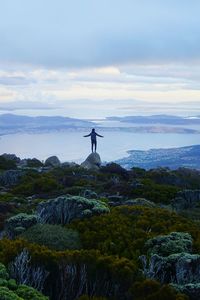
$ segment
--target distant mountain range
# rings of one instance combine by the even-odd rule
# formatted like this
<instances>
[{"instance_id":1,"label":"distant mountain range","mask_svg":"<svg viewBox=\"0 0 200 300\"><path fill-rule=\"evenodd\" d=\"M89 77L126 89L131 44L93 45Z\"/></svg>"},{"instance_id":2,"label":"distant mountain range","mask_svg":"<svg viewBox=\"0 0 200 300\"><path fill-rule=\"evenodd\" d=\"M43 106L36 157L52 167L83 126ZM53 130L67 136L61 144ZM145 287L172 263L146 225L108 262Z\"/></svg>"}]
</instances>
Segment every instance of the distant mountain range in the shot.
<instances>
[{"instance_id":1,"label":"distant mountain range","mask_svg":"<svg viewBox=\"0 0 200 300\"><path fill-rule=\"evenodd\" d=\"M178 125L185 125L196 124L200 124L200 116L196 116L184 117L179 116L167 115L163 114L164 115L139 116L135 116L115 117L108 117L107 120L114 121L125 122L139 124L159 124Z\"/></svg>"},{"instance_id":2,"label":"distant mountain range","mask_svg":"<svg viewBox=\"0 0 200 300\"><path fill-rule=\"evenodd\" d=\"M147 116L114 117L106 118L114 124L107 126L102 126L102 124L94 121L89 120L85 120L67 117L57 116L37 116L35 117L11 114L0 114L0 135L12 134L17 133L44 133L70 130L71 131L79 131L87 129L91 129L92 127L101 128L102 131L114 131L138 133L162 133L195 134L200 134L200 126L196 128L191 128L187 125L195 124L196 125L200 125L200 117L190 117L186 118L174 116L161 115ZM131 124L127 124L127 126L123 126L122 122L133 123ZM179 126L177 125L185 125L185 127ZM117 121L117 126L115 121Z\"/></svg>"},{"instance_id":3,"label":"distant mountain range","mask_svg":"<svg viewBox=\"0 0 200 300\"><path fill-rule=\"evenodd\" d=\"M59 116L40 116L34 117L18 115L10 114L3 114L1 115L0 116L0 134L5 134L21 132L46 132L54 130L62 130L71 129L94 127L94 122L90 122L90 121L72 118Z\"/></svg>"},{"instance_id":4,"label":"distant mountain range","mask_svg":"<svg viewBox=\"0 0 200 300\"><path fill-rule=\"evenodd\" d=\"M150 169L160 167L168 167L171 169L175 169L183 167L194 169L200 169L200 145L190 146L177 148L161 149L151 149L146 151L138 150L132 150L128 151L129 156L118 160L115 162L127 169L134 167L138 167L146 169Z\"/></svg>"}]
</instances>

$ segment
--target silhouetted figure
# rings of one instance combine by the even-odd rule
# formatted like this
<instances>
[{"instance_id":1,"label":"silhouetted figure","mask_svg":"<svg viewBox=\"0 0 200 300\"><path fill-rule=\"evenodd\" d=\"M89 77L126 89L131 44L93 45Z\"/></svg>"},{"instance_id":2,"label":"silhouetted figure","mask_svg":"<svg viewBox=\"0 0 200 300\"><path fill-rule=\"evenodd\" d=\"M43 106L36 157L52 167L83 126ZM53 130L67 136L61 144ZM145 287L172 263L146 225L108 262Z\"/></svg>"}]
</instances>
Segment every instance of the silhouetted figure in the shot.
<instances>
[{"instance_id":1,"label":"silhouetted figure","mask_svg":"<svg viewBox=\"0 0 200 300\"><path fill-rule=\"evenodd\" d=\"M97 144L97 141L96 136L102 137L102 138L104 137L95 132L95 129L93 128L90 134L83 136L85 137L89 137L90 135L91 139L91 149L93 153L93 150L94 148L96 153Z\"/></svg>"}]
</instances>

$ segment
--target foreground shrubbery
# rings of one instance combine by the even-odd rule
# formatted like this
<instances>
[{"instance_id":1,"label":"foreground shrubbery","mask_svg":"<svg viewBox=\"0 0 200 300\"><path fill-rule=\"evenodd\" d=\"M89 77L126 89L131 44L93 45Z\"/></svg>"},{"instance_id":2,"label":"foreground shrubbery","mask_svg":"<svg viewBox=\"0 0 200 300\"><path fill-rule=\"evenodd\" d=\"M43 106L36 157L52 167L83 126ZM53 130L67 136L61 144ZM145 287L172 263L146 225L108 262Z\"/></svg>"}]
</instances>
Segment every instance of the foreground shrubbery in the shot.
<instances>
[{"instance_id":1,"label":"foreground shrubbery","mask_svg":"<svg viewBox=\"0 0 200 300\"><path fill-rule=\"evenodd\" d=\"M50 299L60 300L67 299L78 299L81 295L88 294L79 299L92 299L96 300L111 299L127 300L154 299L161 299L176 300L188 299L186 297L179 294L173 289L168 286L163 287L153 281L145 281L141 275L136 264L132 261L125 258L121 258L114 256L101 255L100 252L94 250L82 251L74 251L56 252L40 246L30 244L24 241L16 240L17 241L2 240L0 243L0 260L12 265L13 259L15 265L21 263L13 274L18 280L21 278L20 272L26 272L31 273L29 284L36 284L35 279L33 283L34 276L39 268L45 272L47 277L44 283L44 293L51 297ZM31 256L23 262L23 255L26 255L27 251Z\"/></svg>"},{"instance_id":2,"label":"foreground shrubbery","mask_svg":"<svg viewBox=\"0 0 200 300\"><path fill-rule=\"evenodd\" d=\"M192 222L184 218L179 216L175 213L160 208L134 207L123 206L112 209L110 215L104 215L100 217L94 217L90 220L74 221L70 227L79 231L83 247L86 249L97 249L106 254L115 254L132 259L137 257L145 251L144 248L145 243L148 239L161 234L167 234L174 231L190 232L194 239L194 250L198 252L200 249L200 234L199 227Z\"/></svg>"},{"instance_id":3,"label":"foreground shrubbery","mask_svg":"<svg viewBox=\"0 0 200 300\"><path fill-rule=\"evenodd\" d=\"M36 290L31 287L24 285L18 285L14 279L10 279L6 267L2 264L0 262L0 299L3 300L48 300L48 297L46 297Z\"/></svg>"},{"instance_id":4,"label":"foreground shrubbery","mask_svg":"<svg viewBox=\"0 0 200 300\"><path fill-rule=\"evenodd\" d=\"M36 243L37 244L46 246L51 249L62 251L62 250L71 249L79 249L81 248L81 244L78 232L74 230L63 228L63 227L59 225L42 224L38 224L33 226L20 235L21 238L23 238L32 243Z\"/></svg>"},{"instance_id":5,"label":"foreground shrubbery","mask_svg":"<svg viewBox=\"0 0 200 300\"><path fill-rule=\"evenodd\" d=\"M183 188L200 188L200 177L198 172L183 170L171 171L167 169L145 170L137 168L128 171L113 163L101 168L98 172L89 171L77 166L62 166L42 171L40 161L33 160L28 162L28 167L34 167L30 169L24 169L19 180L14 185L2 187L0 225L5 225L3 233L14 240L0 239L0 262L5 263L13 277L18 283L6 279L7 283L1 286L0 291L7 294L2 299L11 300L28 299L43 300L42 295L29 288L19 285L25 283L36 288L49 296L51 300L108 300L187 300L186 296L179 294L170 285L162 285L155 281L145 279L145 274L140 255L150 260L151 254L167 256L178 251L189 251L198 253L200 249L200 237L199 224L172 212L169 204L179 190ZM144 199L126 202L130 206L123 206L126 200L131 200L135 198L144 198L154 202L153 204ZM167 204L168 210L159 207L158 203Z\"/></svg>"}]
</instances>

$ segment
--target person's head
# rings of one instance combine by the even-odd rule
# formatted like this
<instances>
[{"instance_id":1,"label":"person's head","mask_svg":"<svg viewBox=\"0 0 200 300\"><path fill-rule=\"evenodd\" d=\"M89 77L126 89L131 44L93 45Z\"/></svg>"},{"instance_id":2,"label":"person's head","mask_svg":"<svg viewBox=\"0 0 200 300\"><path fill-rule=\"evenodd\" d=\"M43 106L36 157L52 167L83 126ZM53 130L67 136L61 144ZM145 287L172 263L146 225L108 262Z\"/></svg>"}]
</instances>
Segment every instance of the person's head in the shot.
<instances>
[{"instance_id":1,"label":"person's head","mask_svg":"<svg viewBox=\"0 0 200 300\"><path fill-rule=\"evenodd\" d=\"M95 132L95 129L93 127L92 132Z\"/></svg>"}]
</instances>

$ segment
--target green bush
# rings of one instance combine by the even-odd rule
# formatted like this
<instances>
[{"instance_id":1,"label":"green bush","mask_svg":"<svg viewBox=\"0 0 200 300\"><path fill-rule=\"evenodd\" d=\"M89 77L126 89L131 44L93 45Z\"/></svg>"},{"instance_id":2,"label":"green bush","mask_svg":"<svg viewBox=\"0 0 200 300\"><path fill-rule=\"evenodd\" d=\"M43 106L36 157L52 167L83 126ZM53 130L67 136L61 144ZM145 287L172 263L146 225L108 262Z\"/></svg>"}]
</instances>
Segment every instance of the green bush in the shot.
<instances>
[{"instance_id":1,"label":"green bush","mask_svg":"<svg viewBox=\"0 0 200 300\"><path fill-rule=\"evenodd\" d=\"M112 209L110 214L97 217L96 216L89 219L79 220L75 221L68 227L78 230L82 243L84 249L98 249L104 254L124 256L130 259L138 258L139 254L146 253L145 242L149 239L162 234L168 234L174 231L189 232L193 238L193 244L196 251L200 251L200 233L198 225L184 218L177 215L177 214L164 209L135 206L130 207L126 206L120 206Z\"/></svg>"},{"instance_id":2,"label":"green bush","mask_svg":"<svg viewBox=\"0 0 200 300\"><path fill-rule=\"evenodd\" d=\"M48 297L46 297L39 292L33 288L25 285L17 285L15 280L13 279L9 279L9 276L6 268L1 262L0 265L0 300L48 300Z\"/></svg>"},{"instance_id":3,"label":"green bush","mask_svg":"<svg viewBox=\"0 0 200 300\"><path fill-rule=\"evenodd\" d=\"M189 300L189 298L185 295L179 293L174 289L168 285L162 285L155 281L147 279L143 281L134 283L131 289L130 290L131 295L133 295L132 299L137 300Z\"/></svg>"},{"instance_id":4,"label":"green bush","mask_svg":"<svg viewBox=\"0 0 200 300\"><path fill-rule=\"evenodd\" d=\"M39 160L35 158L31 159L27 159L27 167L31 167L33 168L36 167L34 168L41 167L43 166L43 163Z\"/></svg>"},{"instance_id":5,"label":"green bush","mask_svg":"<svg viewBox=\"0 0 200 300\"><path fill-rule=\"evenodd\" d=\"M0 287L0 299L3 300L24 300L24 298L19 297L16 293L10 290L6 287Z\"/></svg>"},{"instance_id":6,"label":"green bush","mask_svg":"<svg viewBox=\"0 0 200 300\"><path fill-rule=\"evenodd\" d=\"M16 161L9 159L6 158L2 156L0 156L0 170L5 170L16 169L17 165L16 167Z\"/></svg>"},{"instance_id":7,"label":"green bush","mask_svg":"<svg viewBox=\"0 0 200 300\"><path fill-rule=\"evenodd\" d=\"M21 237L32 243L36 243L37 244L46 246L51 249L62 251L62 250L71 249L79 249L81 248L81 244L78 232L75 230L65 228L59 225L42 224L38 224L33 226L20 235L22 236Z\"/></svg>"},{"instance_id":8,"label":"green bush","mask_svg":"<svg viewBox=\"0 0 200 300\"><path fill-rule=\"evenodd\" d=\"M36 224L37 222L37 216L32 214L30 215L25 213L21 213L16 215L15 215L6 220L5 228L7 235L11 238L13 238L24 231L26 229Z\"/></svg>"},{"instance_id":9,"label":"green bush","mask_svg":"<svg viewBox=\"0 0 200 300\"><path fill-rule=\"evenodd\" d=\"M0 264L0 278L3 279L7 280L9 277L9 275L7 271L5 266L1 263Z\"/></svg>"},{"instance_id":10,"label":"green bush","mask_svg":"<svg viewBox=\"0 0 200 300\"><path fill-rule=\"evenodd\" d=\"M31 287L29 287L25 285L19 285L16 291L16 294L25 300L48 300L49 298L43 295L35 289Z\"/></svg>"},{"instance_id":11,"label":"green bush","mask_svg":"<svg viewBox=\"0 0 200 300\"><path fill-rule=\"evenodd\" d=\"M31 178L31 180L27 182L27 179L26 179L20 184L17 187L13 188L13 194L29 196L34 194L38 194L47 193L53 192L61 188L60 184L59 184L55 178L48 176L41 176L37 175L39 176L35 178Z\"/></svg>"}]
</instances>

